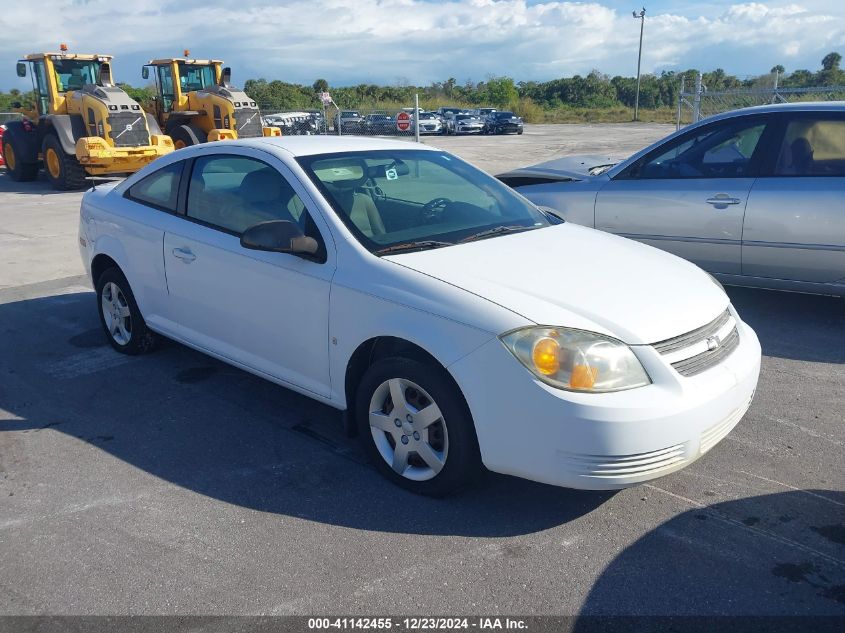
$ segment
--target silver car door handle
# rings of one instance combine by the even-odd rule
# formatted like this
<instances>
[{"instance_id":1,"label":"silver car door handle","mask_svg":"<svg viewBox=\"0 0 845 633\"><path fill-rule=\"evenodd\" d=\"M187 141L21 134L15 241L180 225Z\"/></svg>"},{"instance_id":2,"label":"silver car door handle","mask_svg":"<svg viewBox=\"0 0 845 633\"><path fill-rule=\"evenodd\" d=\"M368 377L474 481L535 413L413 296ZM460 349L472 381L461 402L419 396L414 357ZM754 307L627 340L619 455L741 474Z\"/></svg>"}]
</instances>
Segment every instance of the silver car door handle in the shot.
<instances>
[{"instance_id":1,"label":"silver car door handle","mask_svg":"<svg viewBox=\"0 0 845 633\"><path fill-rule=\"evenodd\" d=\"M172 251L173 256L187 263L194 261L196 257L189 249L175 248Z\"/></svg>"},{"instance_id":2,"label":"silver car door handle","mask_svg":"<svg viewBox=\"0 0 845 633\"><path fill-rule=\"evenodd\" d=\"M717 194L717 195L706 200L707 203L718 207L723 206L740 204L741 200L738 198L728 196L724 194Z\"/></svg>"}]
</instances>

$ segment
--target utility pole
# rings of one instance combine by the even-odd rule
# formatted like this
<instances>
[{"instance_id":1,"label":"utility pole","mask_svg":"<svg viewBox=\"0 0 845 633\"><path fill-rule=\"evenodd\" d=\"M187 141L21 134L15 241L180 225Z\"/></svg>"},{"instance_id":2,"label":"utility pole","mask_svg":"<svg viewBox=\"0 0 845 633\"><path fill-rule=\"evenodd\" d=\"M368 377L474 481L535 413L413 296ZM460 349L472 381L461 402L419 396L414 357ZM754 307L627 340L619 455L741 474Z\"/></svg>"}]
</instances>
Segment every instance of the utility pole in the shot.
<instances>
[{"instance_id":1,"label":"utility pole","mask_svg":"<svg viewBox=\"0 0 845 633\"><path fill-rule=\"evenodd\" d=\"M640 89L641 69L642 46L643 38L644 22L646 10L644 6L639 13L637 11L633 11L633 18L641 20L641 24L639 44L638 64L637 67L637 80L636 89L635 106L634 121L638 121L638 113Z\"/></svg>"}]
</instances>

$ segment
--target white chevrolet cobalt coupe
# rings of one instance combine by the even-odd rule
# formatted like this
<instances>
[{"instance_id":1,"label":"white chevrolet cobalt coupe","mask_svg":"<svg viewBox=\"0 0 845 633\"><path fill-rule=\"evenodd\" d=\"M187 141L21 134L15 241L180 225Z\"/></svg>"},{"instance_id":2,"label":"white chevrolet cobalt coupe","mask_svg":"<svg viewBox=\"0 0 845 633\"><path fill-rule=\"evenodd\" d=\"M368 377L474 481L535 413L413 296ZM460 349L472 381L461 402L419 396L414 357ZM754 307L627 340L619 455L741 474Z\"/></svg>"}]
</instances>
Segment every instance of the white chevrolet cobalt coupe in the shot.
<instances>
[{"instance_id":1,"label":"white chevrolet cobalt coupe","mask_svg":"<svg viewBox=\"0 0 845 633\"><path fill-rule=\"evenodd\" d=\"M748 410L757 383L762 353L754 331L740 319L720 285L693 264L643 244L561 221L478 169L444 151L408 142L344 137L276 137L203 144L164 157L120 183L88 191L82 200L79 237L82 257L96 288L99 316L113 348L134 355L151 349L160 334L349 413L376 467L392 481L420 494L442 495L460 487L483 468L574 489L618 489L665 475L692 463L725 437Z\"/></svg>"}]
</instances>

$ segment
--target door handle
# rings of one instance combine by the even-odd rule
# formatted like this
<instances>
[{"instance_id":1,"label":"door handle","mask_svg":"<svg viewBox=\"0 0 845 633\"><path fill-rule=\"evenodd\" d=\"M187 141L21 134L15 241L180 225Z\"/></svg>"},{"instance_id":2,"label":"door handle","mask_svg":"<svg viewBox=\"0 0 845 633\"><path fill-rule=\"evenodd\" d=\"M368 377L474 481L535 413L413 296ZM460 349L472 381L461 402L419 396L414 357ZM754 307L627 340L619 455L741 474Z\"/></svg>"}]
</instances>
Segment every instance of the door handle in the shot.
<instances>
[{"instance_id":1,"label":"door handle","mask_svg":"<svg viewBox=\"0 0 845 633\"><path fill-rule=\"evenodd\" d=\"M194 261L197 257L188 249L178 248L174 248L172 251L173 256L187 263Z\"/></svg>"},{"instance_id":2,"label":"door handle","mask_svg":"<svg viewBox=\"0 0 845 633\"><path fill-rule=\"evenodd\" d=\"M736 205L741 203L741 199L733 197L731 197L726 194L717 194L710 198L706 199L706 203L710 204L718 208L725 208L729 205Z\"/></svg>"}]
</instances>

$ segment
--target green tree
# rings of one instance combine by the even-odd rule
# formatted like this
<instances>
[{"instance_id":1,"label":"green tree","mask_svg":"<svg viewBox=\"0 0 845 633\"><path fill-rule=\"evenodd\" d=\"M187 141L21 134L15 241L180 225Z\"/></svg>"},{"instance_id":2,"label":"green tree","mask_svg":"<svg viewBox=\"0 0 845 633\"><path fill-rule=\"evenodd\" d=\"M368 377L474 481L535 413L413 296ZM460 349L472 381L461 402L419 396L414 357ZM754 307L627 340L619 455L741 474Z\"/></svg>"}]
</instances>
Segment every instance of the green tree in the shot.
<instances>
[{"instance_id":1,"label":"green tree","mask_svg":"<svg viewBox=\"0 0 845 633\"><path fill-rule=\"evenodd\" d=\"M315 92L319 93L322 92L327 92L329 89L329 85L326 80L321 78L315 81L312 86Z\"/></svg>"}]
</instances>

